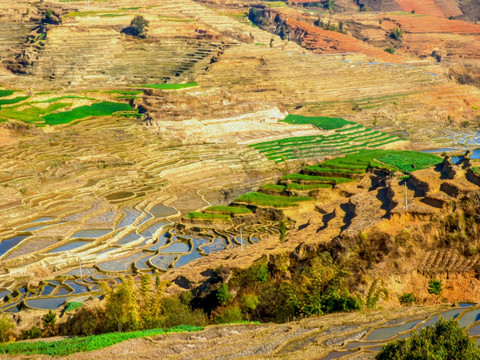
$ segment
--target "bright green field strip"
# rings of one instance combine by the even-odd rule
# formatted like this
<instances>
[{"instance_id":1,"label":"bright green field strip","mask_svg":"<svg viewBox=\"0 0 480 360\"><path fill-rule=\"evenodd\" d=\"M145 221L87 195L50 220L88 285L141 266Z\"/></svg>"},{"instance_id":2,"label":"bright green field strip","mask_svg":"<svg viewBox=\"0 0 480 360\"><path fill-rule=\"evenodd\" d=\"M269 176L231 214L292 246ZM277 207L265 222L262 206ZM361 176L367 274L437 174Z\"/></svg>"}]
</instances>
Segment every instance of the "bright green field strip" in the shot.
<instances>
[{"instance_id":1,"label":"bright green field strip","mask_svg":"<svg viewBox=\"0 0 480 360\"><path fill-rule=\"evenodd\" d=\"M480 167L473 167L472 169L475 174L480 175Z\"/></svg>"},{"instance_id":2,"label":"bright green field strip","mask_svg":"<svg viewBox=\"0 0 480 360\"><path fill-rule=\"evenodd\" d=\"M140 90L112 90L110 91L105 91L102 93L111 94L129 95L138 95L144 92Z\"/></svg>"},{"instance_id":3,"label":"bright green field strip","mask_svg":"<svg viewBox=\"0 0 480 360\"><path fill-rule=\"evenodd\" d=\"M4 97L9 96L13 94L14 94L15 91L13 90L0 90L0 97Z\"/></svg>"},{"instance_id":4,"label":"bright green field strip","mask_svg":"<svg viewBox=\"0 0 480 360\"><path fill-rule=\"evenodd\" d=\"M213 213L191 212L190 212L186 217L190 219L199 220L229 220L231 219L229 215L225 214Z\"/></svg>"},{"instance_id":5,"label":"bright green field strip","mask_svg":"<svg viewBox=\"0 0 480 360\"><path fill-rule=\"evenodd\" d=\"M43 341L0 344L0 353L11 355L16 354L37 354L53 356L67 356L71 354L82 352L87 352L107 347L126 340L130 339L153 336L161 334L183 332L202 331L203 327L186 326L181 325L166 330L160 329L147 330L122 333L111 333L99 335L95 335L86 337L78 337L56 341L48 342Z\"/></svg>"},{"instance_id":6,"label":"bright green field strip","mask_svg":"<svg viewBox=\"0 0 480 360\"><path fill-rule=\"evenodd\" d=\"M251 192L252 193L247 193L235 199L234 202L239 203L247 203L256 205L260 206L283 207L287 207L296 206L298 202L307 201L312 201L315 199L311 197L302 197L296 196L292 197L268 195L263 193Z\"/></svg>"},{"instance_id":7,"label":"bright green field strip","mask_svg":"<svg viewBox=\"0 0 480 360\"><path fill-rule=\"evenodd\" d=\"M19 97L18 97L10 99L0 99L0 106L2 105L6 105L15 104L25 100L29 98L29 96L21 96Z\"/></svg>"},{"instance_id":8,"label":"bright green field strip","mask_svg":"<svg viewBox=\"0 0 480 360\"><path fill-rule=\"evenodd\" d=\"M261 187L261 190L270 191L272 191L281 192L285 190L286 186L277 184L266 184Z\"/></svg>"},{"instance_id":9,"label":"bright green field strip","mask_svg":"<svg viewBox=\"0 0 480 360\"><path fill-rule=\"evenodd\" d=\"M356 123L340 118L318 117L308 117L299 115L295 115L289 114L286 118L281 121L291 124L311 124L319 128L326 130L332 130L341 128L349 124L354 124Z\"/></svg>"},{"instance_id":10,"label":"bright green field strip","mask_svg":"<svg viewBox=\"0 0 480 360\"><path fill-rule=\"evenodd\" d=\"M316 184L301 184L294 182L288 184L287 189L292 190L300 190L298 191L304 190L308 191L309 190L315 190L325 188L331 189L333 185L329 184L324 184L320 183Z\"/></svg>"},{"instance_id":11,"label":"bright green field strip","mask_svg":"<svg viewBox=\"0 0 480 360\"><path fill-rule=\"evenodd\" d=\"M211 206L204 210L205 213L209 213L232 214L249 214L253 212L249 209L245 207L225 206Z\"/></svg>"},{"instance_id":12,"label":"bright green field strip","mask_svg":"<svg viewBox=\"0 0 480 360\"><path fill-rule=\"evenodd\" d=\"M21 110L17 110L19 107L5 108L0 111L0 116L5 118L19 120L29 123L44 123L42 116L48 114L65 107L73 105L68 103L55 103L50 105L44 109L37 107L33 106L27 107Z\"/></svg>"},{"instance_id":13,"label":"bright green field strip","mask_svg":"<svg viewBox=\"0 0 480 360\"><path fill-rule=\"evenodd\" d=\"M149 88L167 90L174 90L181 89L198 86L198 84L196 83L186 83L184 84L149 84L140 86L136 86L134 87L145 88Z\"/></svg>"},{"instance_id":14,"label":"bright green field strip","mask_svg":"<svg viewBox=\"0 0 480 360\"><path fill-rule=\"evenodd\" d=\"M51 98L46 100L32 102L35 103L47 103L56 102L60 100L67 99L74 99L85 100L98 101L98 99L86 97L84 97L73 95L66 95L64 96Z\"/></svg>"},{"instance_id":15,"label":"bright green field strip","mask_svg":"<svg viewBox=\"0 0 480 360\"><path fill-rule=\"evenodd\" d=\"M283 180L306 181L313 182L326 183L335 184L339 184L353 181L352 179L348 178L329 177L321 176L309 175L294 173L296 174L289 174L285 175L280 179Z\"/></svg>"},{"instance_id":16,"label":"bright green field strip","mask_svg":"<svg viewBox=\"0 0 480 360\"><path fill-rule=\"evenodd\" d=\"M348 169L340 167L327 167L320 165L314 165L312 166L306 166L304 169L308 171L325 173L326 172L331 172L349 174L363 174L366 172L365 169Z\"/></svg>"},{"instance_id":17,"label":"bright green field strip","mask_svg":"<svg viewBox=\"0 0 480 360\"><path fill-rule=\"evenodd\" d=\"M81 119L92 116L108 116L120 111L130 111L135 110L128 104L123 103L105 102L95 103L89 106L88 105L84 106L78 107L70 111L57 113L48 115L44 117L46 123L50 125L66 124L71 122L75 120Z\"/></svg>"}]
</instances>

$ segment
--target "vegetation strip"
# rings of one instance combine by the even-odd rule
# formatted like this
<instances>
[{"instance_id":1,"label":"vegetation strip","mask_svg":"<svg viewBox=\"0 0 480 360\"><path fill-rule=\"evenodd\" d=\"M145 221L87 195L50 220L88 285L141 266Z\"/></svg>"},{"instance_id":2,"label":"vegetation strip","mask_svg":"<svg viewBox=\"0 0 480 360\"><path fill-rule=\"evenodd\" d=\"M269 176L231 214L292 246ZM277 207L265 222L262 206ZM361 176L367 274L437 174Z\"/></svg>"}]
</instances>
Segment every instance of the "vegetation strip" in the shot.
<instances>
[{"instance_id":1,"label":"vegetation strip","mask_svg":"<svg viewBox=\"0 0 480 360\"><path fill-rule=\"evenodd\" d=\"M38 354L54 356L65 356L80 352L86 352L104 348L129 339L138 338L170 333L202 331L205 327L189 326L181 325L164 330L160 329L144 330L140 331L121 333L111 333L98 335L94 335L86 337L79 337L51 342L37 341L39 342L24 342L4 344L0 344L0 352L7 354Z\"/></svg>"}]
</instances>

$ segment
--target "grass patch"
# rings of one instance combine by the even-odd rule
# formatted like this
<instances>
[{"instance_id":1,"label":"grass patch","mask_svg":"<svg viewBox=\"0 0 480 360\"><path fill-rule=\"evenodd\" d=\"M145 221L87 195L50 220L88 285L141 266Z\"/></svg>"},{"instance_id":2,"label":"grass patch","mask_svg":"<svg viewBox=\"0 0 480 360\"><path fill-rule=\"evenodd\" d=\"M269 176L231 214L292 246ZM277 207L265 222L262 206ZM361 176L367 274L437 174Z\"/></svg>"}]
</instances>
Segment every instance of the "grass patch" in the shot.
<instances>
[{"instance_id":1,"label":"grass patch","mask_svg":"<svg viewBox=\"0 0 480 360\"><path fill-rule=\"evenodd\" d=\"M147 330L123 333L113 333L83 337L78 337L50 342L39 341L37 342L0 344L0 352L8 355L21 354L36 354L54 356L67 356L76 353L83 352L87 352L107 347L126 340L131 339L152 336L169 333L186 332L200 331L204 329L201 327L180 325L166 330L160 329Z\"/></svg>"},{"instance_id":2,"label":"grass patch","mask_svg":"<svg viewBox=\"0 0 480 360\"><path fill-rule=\"evenodd\" d=\"M0 106L3 105L8 105L18 103L22 101L26 100L30 97L28 96L22 96L18 97L10 99L0 99Z\"/></svg>"},{"instance_id":3,"label":"grass patch","mask_svg":"<svg viewBox=\"0 0 480 360\"><path fill-rule=\"evenodd\" d=\"M260 206L281 207L286 207L297 206L298 202L308 201L312 201L315 199L311 197L290 196L292 197L282 196L274 196L256 192L250 192L252 193L247 193L235 199L234 202L239 203L247 203L256 205Z\"/></svg>"},{"instance_id":4,"label":"grass patch","mask_svg":"<svg viewBox=\"0 0 480 360\"><path fill-rule=\"evenodd\" d=\"M144 92L140 90L112 90L110 91L104 91L103 93L108 94L112 94L129 95L138 95Z\"/></svg>"},{"instance_id":5,"label":"grass patch","mask_svg":"<svg viewBox=\"0 0 480 360\"><path fill-rule=\"evenodd\" d=\"M363 174L366 172L365 169L352 169L340 167L329 167L325 166L322 164L319 165L307 166L303 169L305 170L313 172L322 173L331 173L340 174L338 173L345 174L353 174L351 175L359 174Z\"/></svg>"},{"instance_id":6,"label":"grass patch","mask_svg":"<svg viewBox=\"0 0 480 360\"><path fill-rule=\"evenodd\" d=\"M92 116L108 116L112 115L116 112L133 111L134 109L128 104L123 103L105 102L97 103L87 106L89 105L78 107L70 111L57 113L48 115L44 117L46 123L50 125L66 124L71 122L75 120L81 119Z\"/></svg>"},{"instance_id":7,"label":"grass patch","mask_svg":"<svg viewBox=\"0 0 480 360\"><path fill-rule=\"evenodd\" d=\"M0 111L0 116L10 119L13 119L35 124L44 124L43 116L68 106L73 105L69 103L55 103L50 105L45 109L33 106L26 107L21 110L17 110L19 106L4 109Z\"/></svg>"},{"instance_id":8,"label":"grass patch","mask_svg":"<svg viewBox=\"0 0 480 360\"><path fill-rule=\"evenodd\" d=\"M229 215L226 214L212 213L192 212L188 213L190 214L187 214L186 218L196 220L229 220L231 219Z\"/></svg>"},{"instance_id":9,"label":"grass patch","mask_svg":"<svg viewBox=\"0 0 480 360\"><path fill-rule=\"evenodd\" d=\"M205 213L216 213L233 215L238 214L249 214L253 212L249 209L244 207L226 206L212 206L205 209Z\"/></svg>"},{"instance_id":10,"label":"grass patch","mask_svg":"<svg viewBox=\"0 0 480 360\"><path fill-rule=\"evenodd\" d=\"M77 96L78 95L66 95L64 96L51 98L49 99L36 102L37 103L48 103L57 102L61 100L68 99L73 99L88 100L95 101L98 99L93 98Z\"/></svg>"},{"instance_id":11,"label":"grass patch","mask_svg":"<svg viewBox=\"0 0 480 360\"><path fill-rule=\"evenodd\" d=\"M349 178L342 178L332 177L320 176L308 175L295 173L293 174L289 174L285 175L280 179L282 180L286 180L305 181L322 183L331 184L339 184L343 183L352 182L353 180Z\"/></svg>"},{"instance_id":12,"label":"grass patch","mask_svg":"<svg viewBox=\"0 0 480 360\"><path fill-rule=\"evenodd\" d=\"M307 190L314 190L321 189L325 188L332 189L333 186L330 184L324 184L320 183L314 184L301 184L294 182L288 184L287 189L292 190L300 190L298 191Z\"/></svg>"},{"instance_id":13,"label":"grass patch","mask_svg":"<svg viewBox=\"0 0 480 360\"><path fill-rule=\"evenodd\" d=\"M289 114L286 118L280 121L292 124L311 124L315 126L324 130L331 130L338 129L350 124L357 124L354 122L345 120L341 118L319 117L308 117L300 115L295 115Z\"/></svg>"},{"instance_id":14,"label":"grass patch","mask_svg":"<svg viewBox=\"0 0 480 360\"><path fill-rule=\"evenodd\" d=\"M480 167L473 167L472 169L475 174L480 175Z\"/></svg>"},{"instance_id":15,"label":"grass patch","mask_svg":"<svg viewBox=\"0 0 480 360\"><path fill-rule=\"evenodd\" d=\"M286 187L284 185L274 184L266 184L261 187L261 190L269 191L273 191L280 192L284 191Z\"/></svg>"},{"instance_id":16,"label":"grass patch","mask_svg":"<svg viewBox=\"0 0 480 360\"><path fill-rule=\"evenodd\" d=\"M66 307L65 310L66 311L73 311L78 309L84 304L80 302L69 302Z\"/></svg>"},{"instance_id":17,"label":"grass patch","mask_svg":"<svg viewBox=\"0 0 480 360\"><path fill-rule=\"evenodd\" d=\"M196 83L186 83L184 84L150 84L139 86L135 86L138 87L145 88L149 88L165 90L176 90L181 89L198 86L198 84Z\"/></svg>"},{"instance_id":18,"label":"grass patch","mask_svg":"<svg viewBox=\"0 0 480 360\"><path fill-rule=\"evenodd\" d=\"M0 90L0 97L4 97L9 96L13 94L14 94L15 91L13 90Z\"/></svg>"}]
</instances>

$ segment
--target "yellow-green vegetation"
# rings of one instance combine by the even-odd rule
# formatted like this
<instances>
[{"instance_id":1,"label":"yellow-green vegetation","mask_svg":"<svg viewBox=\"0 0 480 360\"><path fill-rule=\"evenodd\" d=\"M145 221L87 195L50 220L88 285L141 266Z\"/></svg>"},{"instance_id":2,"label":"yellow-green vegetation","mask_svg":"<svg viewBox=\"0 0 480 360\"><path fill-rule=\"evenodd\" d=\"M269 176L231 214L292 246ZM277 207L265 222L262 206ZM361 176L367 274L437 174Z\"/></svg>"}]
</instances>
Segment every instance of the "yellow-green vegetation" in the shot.
<instances>
[{"instance_id":1,"label":"yellow-green vegetation","mask_svg":"<svg viewBox=\"0 0 480 360\"><path fill-rule=\"evenodd\" d=\"M235 199L233 203L244 203L251 204L256 206L279 207L288 207L297 206L299 202L308 201L312 201L315 199L311 197L301 196L275 196L257 192L250 192L252 193L247 193Z\"/></svg>"},{"instance_id":2,"label":"yellow-green vegetation","mask_svg":"<svg viewBox=\"0 0 480 360\"><path fill-rule=\"evenodd\" d=\"M198 86L198 84L196 83L187 83L183 84L149 84L138 86L135 87L145 88L149 88L165 90L175 90L193 87Z\"/></svg>"},{"instance_id":3,"label":"yellow-green vegetation","mask_svg":"<svg viewBox=\"0 0 480 360\"><path fill-rule=\"evenodd\" d=\"M233 206L212 206L205 209L205 213L216 213L233 215L246 214L251 214L252 212L251 210L245 207Z\"/></svg>"},{"instance_id":4,"label":"yellow-green vegetation","mask_svg":"<svg viewBox=\"0 0 480 360\"><path fill-rule=\"evenodd\" d=\"M19 120L39 126L45 125L45 121L43 117L47 114L53 113L60 109L73 105L70 103L57 102L50 105L45 108L38 107L31 104L17 106L5 108L0 111L0 117L8 119L12 119Z\"/></svg>"},{"instance_id":5,"label":"yellow-green vegetation","mask_svg":"<svg viewBox=\"0 0 480 360\"><path fill-rule=\"evenodd\" d=\"M229 220L231 219L229 215L228 214L218 213L213 213L193 212L189 212L191 213L187 214L186 218L190 219L199 220Z\"/></svg>"}]
</instances>

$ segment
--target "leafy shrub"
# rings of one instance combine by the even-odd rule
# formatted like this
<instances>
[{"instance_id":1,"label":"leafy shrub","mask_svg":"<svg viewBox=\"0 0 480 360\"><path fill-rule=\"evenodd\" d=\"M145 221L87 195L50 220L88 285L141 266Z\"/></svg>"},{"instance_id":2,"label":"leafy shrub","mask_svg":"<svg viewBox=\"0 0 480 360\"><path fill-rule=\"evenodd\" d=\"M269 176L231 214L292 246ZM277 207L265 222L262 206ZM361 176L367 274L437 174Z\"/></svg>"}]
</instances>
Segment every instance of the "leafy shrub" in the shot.
<instances>
[{"instance_id":1,"label":"leafy shrub","mask_svg":"<svg viewBox=\"0 0 480 360\"><path fill-rule=\"evenodd\" d=\"M215 321L217 324L228 323L239 322L243 320L243 315L241 311L240 307L235 305L235 306L228 307L223 310L216 318Z\"/></svg>"},{"instance_id":2,"label":"leafy shrub","mask_svg":"<svg viewBox=\"0 0 480 360\"><path fill-rule=\"evenodd\" d=\"M429 281L428 286L428 292L431 294L440 295L440 294L442 291L442 283L441 281L436 279L433 279Z\"/></svg>"},{"instance_id":3,"label":"leafy shrub","mask_svg":"<svg viewBox=\"0 0 480 360\"><path fill-rule=\"evenodd\" d=\"M387 53L394 54L395 52L395 48L393 47L387 47L389 48L385 48L384 51L389 52Z\"/></svg>"},{"instance_id":4,"label":"leafy shrub","mask_svg":"<svg viewBox=\"0 0 480 360\"><path fill-rule=\"evenodd\" d=\"M440 319L435 326L429 326L418 332L414 333L408 338L395 341L384 346L380 352L376 355L376 360L422 360L426 359L471 360L476 360L480 359L480 350L476 340L468 335L465 329L461 328L456 320L446 320Z\"/></svg>"},{"instance_id":5,"label":"leafy shrub","mask_svg":"<svg viewBox=\"0 0 480 360\"><path fill-rule=\"evenodd\" d=\"M399 298L399 302L403 305L412 305L415 301L416 303L416 299L413 293L403 293Z\"/></svg>"},{"instance_id":6,"label":"leafy shrub","mask_svg":"<svg viewBox=\"0 0 480 360\"><path fill-rule=\"evenodd\" d=\"M222 283L217 291L216 296L219 305L225 305L228 301L232 299L233 295L229 292L229 288L227 284L223 283Z\"/></svg>"},{"instance_id":7,"label":"leafy shrub","mask_svg":"<svg viewBox=\"0 0 480 360\"><path fill-rule=\"evenodd\" d=\"M164 298L163 307L163 313L165 314L162 319L161 323L164 328L170 328L176 326L182 325L201 326L205 326L208 322L208 318L202 310L198 309L192 309L189 304L184 302L180 299L175 297Z\"/></svg>"},{"instance_id":8,"label":"leafy shrub","mask_svg":"<svg viewBox=\"0 0 480 360\"><path fill-rule=\"evenodd\" d=\"M24 340L40 338L42 336L42 332L41 329L34 325L30 329L24 330L22 331L21 335L21 339Z\"/></svg>"}]
</instances>

